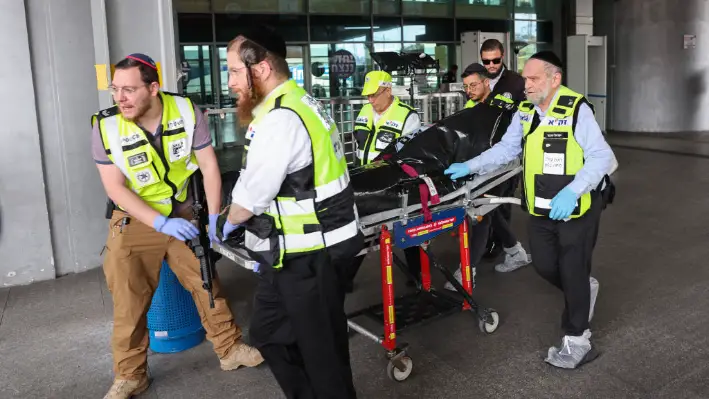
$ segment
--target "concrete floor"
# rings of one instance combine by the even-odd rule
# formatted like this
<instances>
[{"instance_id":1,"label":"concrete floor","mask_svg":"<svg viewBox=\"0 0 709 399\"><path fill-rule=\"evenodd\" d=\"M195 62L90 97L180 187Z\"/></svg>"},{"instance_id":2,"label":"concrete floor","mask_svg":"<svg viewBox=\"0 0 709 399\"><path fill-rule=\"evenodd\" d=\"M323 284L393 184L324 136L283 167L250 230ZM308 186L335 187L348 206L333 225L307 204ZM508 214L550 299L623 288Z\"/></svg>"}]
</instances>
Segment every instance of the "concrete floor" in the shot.
<instances>
[{"instance_id":1,"label":"concrete floor","mask_svg":"<svg viewBox=\"0 0 709 399\"><path fill-rule=\"evenodd\" d=\"M616 204L605 211L594 259L594 273L601 285L593 324L594 342L602 352L601 358L579 370L567 371L552 369L541 360L541 354L560 339L561 294L538 277L531 266L507 275L495 274L491 264L478 268L476 300L501 312L501 325L496 333L486 336L479 332L476 322L469 313L459 313L400 334L400 338L409 343L415 371L406 382L398 383L388 380L383 349L362 336L354 334L350 342L355 382L360 398L694 398L709 397L709 337L709 279L707 235L709 203L701 193L709 182L709 158L647 151L658 146L665 151L672 150L668 144L610 137L624 147L615 149L621 166L615 177L617 188ZM112 382L110 342L112 304L100 269L47 282L0 290L0 398L100 398ZM267 367L222 373L209 343L178 354L148 356L153 385L141 398L282 398L281 392ZM247 329L255 276L224 261L219 266L238 323ZM380 302L379 271L372 256L357 280L357 290L348 300L348 310ZM440 237L432 249L452 267L457 264L452 237ZM518 211L513 219L526 247L525 217ZM681 152L698 147L676 140Z\"/></svg>"}]
</instances>

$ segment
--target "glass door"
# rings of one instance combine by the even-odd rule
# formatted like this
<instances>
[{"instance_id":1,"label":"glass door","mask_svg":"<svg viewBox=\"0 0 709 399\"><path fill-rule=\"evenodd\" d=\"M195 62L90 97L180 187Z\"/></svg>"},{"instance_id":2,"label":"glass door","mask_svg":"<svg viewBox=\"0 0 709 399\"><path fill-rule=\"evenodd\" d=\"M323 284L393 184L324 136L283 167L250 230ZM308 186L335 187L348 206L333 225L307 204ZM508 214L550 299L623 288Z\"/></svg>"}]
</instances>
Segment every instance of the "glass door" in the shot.
<instances>
[{"instance_id":1,"label":"glass door","mask_svg":"<svg viewBox=\"0 0 709 399\"><path fill-rule=\"evenodd\" d=\"M307 91L309 85L306 81L305 67L306 53L306 46L287 46L287 54L286 58L291 74L291 78L296 81L298 85Z\"/></svg>"},{"instance_id":2,"label":"glass door","mask_svg":"<svg viewBox=\"0 0 709 399\"><path fill-rule=\"evenodd\" d=\"M212 68L212 57L209 45L181 45L182 59L188 63L190 68L184 93L188 97L197 104L203 107L213 107L215 102L214 94L212 89L213 85Z\"/></svg>"}]
</instances>

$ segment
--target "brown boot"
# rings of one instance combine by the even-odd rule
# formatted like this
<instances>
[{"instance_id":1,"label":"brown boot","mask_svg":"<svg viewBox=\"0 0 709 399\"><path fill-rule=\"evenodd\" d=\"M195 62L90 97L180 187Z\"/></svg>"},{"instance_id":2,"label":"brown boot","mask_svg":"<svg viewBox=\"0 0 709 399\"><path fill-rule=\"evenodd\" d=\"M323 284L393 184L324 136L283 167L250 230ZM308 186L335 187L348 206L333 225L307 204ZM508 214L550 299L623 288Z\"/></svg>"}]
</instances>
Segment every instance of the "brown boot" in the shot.
<instances>
[{"instance_id":1,"label":"brown boot","mask_svg":"<svg viewBox=\"0 0 709 399\"><path fill-rule=\"evenodd\" d=\"M104 397L104 399L129 399L132 395L137 395L147 390L150 384L147 376L143 376L143 378L136 380L130 380L116 379L108 392Z\"/></svg>"},{"instance_id":2,"label":"brown boot","mask_svg":"<svg viewBox=\"0 0 709 399\"><path fill-rule=\"evenodd\" d=\"M227 371L234 370L242 366L250 367L254 367L262 363L264 360L259 351L256 349L244 343L240 339L235 345L230 354L225 358L220 360L220 365L222 370Z\"/></svg>"}]
</instances>

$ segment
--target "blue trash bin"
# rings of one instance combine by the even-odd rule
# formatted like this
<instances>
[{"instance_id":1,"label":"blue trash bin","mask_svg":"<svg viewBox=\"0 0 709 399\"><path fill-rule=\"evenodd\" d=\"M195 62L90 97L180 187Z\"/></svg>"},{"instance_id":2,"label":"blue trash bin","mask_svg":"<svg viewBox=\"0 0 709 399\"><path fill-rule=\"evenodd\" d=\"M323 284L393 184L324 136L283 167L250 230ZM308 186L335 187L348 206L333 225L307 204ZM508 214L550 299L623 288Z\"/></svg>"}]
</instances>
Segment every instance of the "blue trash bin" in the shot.
<instances>
[{"instance_id":1,"label":"blue trash bin","mask_svg":"<svg viewBox=\"0 0 709 399\"><path fill-rule=\"evenodd\" d=\"M151 306L147 315L147 325L149 332L149 346L152 351L160 353L174 353L189 349L201 343L205 338L205 332L197 309L195 305L191 294L183 288L176 276L165 261L163 261L160 275L159 284L153 296Z\"/></svg>"}]
</instances>

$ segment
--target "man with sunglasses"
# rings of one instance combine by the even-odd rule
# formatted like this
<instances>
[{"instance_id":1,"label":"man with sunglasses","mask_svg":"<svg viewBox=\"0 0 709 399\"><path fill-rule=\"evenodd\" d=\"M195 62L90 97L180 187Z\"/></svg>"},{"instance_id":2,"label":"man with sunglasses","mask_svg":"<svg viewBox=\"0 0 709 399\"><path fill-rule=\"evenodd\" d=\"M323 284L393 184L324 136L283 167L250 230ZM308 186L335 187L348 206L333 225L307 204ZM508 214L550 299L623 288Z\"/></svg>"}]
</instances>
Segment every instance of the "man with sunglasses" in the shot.
<instances>
[{"instance_id":1,"label":"man with sunglasses","mask_svg":"<svg viewBox=\"0 0 709 399\"><path fill-rule=\"evenodd\" d=\"M487 70L490 80L490 88L493 97L499 94L507 98L511 99L518 104L526 99L524 79L517 73L506 68L503 62L505 51L501 42L495 39L488 39L482 43L480 52L481 62Z\"/></svg>"},{"instance_id":2,"label":"man with sunglasses","mask_svg":"<svg viewBox=\"0 0 709 399\"><path fill-rule=\"evenodd\" d=\"M356 165L362 166L370 163L390 144L402 136L410 134L421 127L420 115L409 105L400 101L398 97L392 94L392 78L390 74L384 71L370 71L365 77L362 95L368 98L369 103L364 105L358 115L355 122L354 134L358 149L357 154ZM410 273L414 276L420 275L420 253L417 246L403 250ZM353 288L352 282L365 256L360 256L355 259L350 272L350 282L347 288L347 292L352 292Z\"/></svg>"},{"instance_id":3,"label":"man with sunglasses","mask_svg":"<svg viewBox=\"0 0 709 399\"><path fill-rule=\"evenodd\" d=\"M526 99L524 79L517 73L506 68L503 62L505 51L501 42L495 39L489 39L482 42L480 53L482 63L488 72L491 95L494 97L511 99L517 105ZM510 248L506 248L503 231L508 227L501 225L502 221L508 226L511 222L511 204L503 204L494 211L495 215L492 226L486 257L495 258L504 250L505 254L505 261L495 267L498 272L507 272L516 270L515 263L510 260ZM516 190L519 183L519 177L511 178L503 196L514 196ZM516 250L512 248L512 253Z\"/></svg>"},{"instance_id":4,"label":"man with sunglasses","mask_svg":"<svg viewBox=\"0 0 709 399\"><path fill-rule=\"evenodd\" d=\"M164 258L182 284L193 296L209 341L213 344L223 370L233 370L241 366L253 367L264 361L258 351L242 342L240 329L235 323L216 276L213 282L214 308L209 307L208 293L202 286L199 261L184 241L198 236L198 229L190 223L192 198L188 188L193 173L201 169L209 212L209 237L214 240L221 198L221 178L206 119L188 98L160 91L156 63L145 54L131 54L117 64L111 87L116 105L92 115L92 152L105 190L117 208L112 211L105 251L103 267L114 308L112 346L116 378L105 399L124 399L148 389L147 362L148 333L146 317L153 294L158 285L162 262Z\"/></svg>"}]
</instances>

